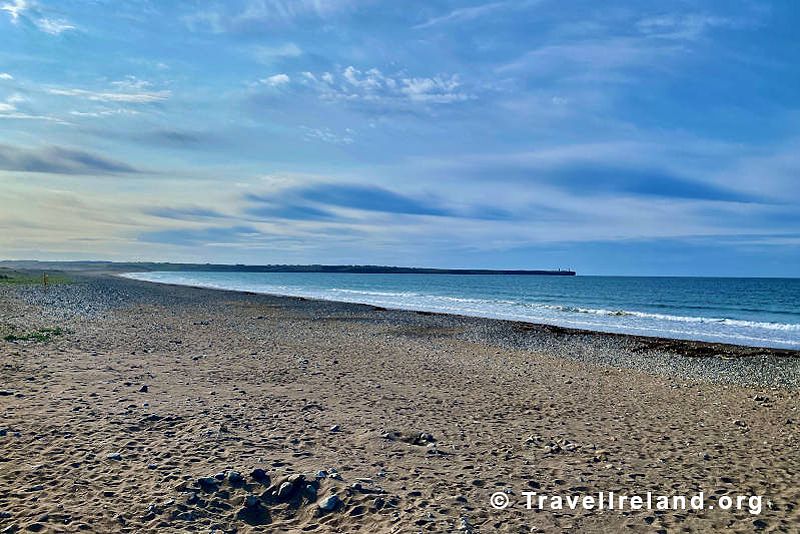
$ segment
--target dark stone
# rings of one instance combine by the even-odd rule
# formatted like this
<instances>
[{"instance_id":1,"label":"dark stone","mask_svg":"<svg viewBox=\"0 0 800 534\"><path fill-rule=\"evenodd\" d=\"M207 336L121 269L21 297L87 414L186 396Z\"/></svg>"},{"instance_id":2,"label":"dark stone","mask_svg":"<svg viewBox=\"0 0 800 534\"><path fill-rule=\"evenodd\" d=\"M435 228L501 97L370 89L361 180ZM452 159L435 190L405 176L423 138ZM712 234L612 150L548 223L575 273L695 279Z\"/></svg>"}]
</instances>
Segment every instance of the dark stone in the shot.
<instances>
[{"instance_id":1,"label":"dark stone","mask_svg":"<svg viewBox=\"0 0 800 534\"><path fill-rule=\"evenodd\" d=\"M269 512L265 508L261 506L256 497L255 501L250 501L251 503L255 502L252 506L248 506L248 501L246 500L244 507L237 512L237 518L250 525L261 525L271 523L271 518ZM252 498L256 496L248 496Z\"/></svg>"},{"instance_id":2,"label":"dark stone","mask_svg":"<svg viewBox=\"0 0 800 534\"><path fill-rule=\"evenodd\" d=\"M270 485L270 478L268 474L264 470L260 468L256 468L252 470L250 475L253 479L260 483L264 485Z\"/></svg>"},{"instance_id":3,"label":"dark stone","mask_svg":"<svg viewBox=\"0 0 800 534\"><path fill-rule=\"evenodd\" d=\"M281 484L277 491L277 495L278 499L283 500L289 500L294 493L295 487L291 482L287 481Z\"/></svg>"},{"instance_id":4,"label":"dark stone","mask_svg":"<svg viewBox=\"0 0 800 534\"><path fill-rule=\"evenodd\" d=\"M341 507L343 503L340 498L336 494L332 494L324 499L318 503L318 507L321 511L326 512L331 512L336 510Z\"/></svg>"},{"instance_id":5,"label":"dark stone","mask_svg":"<svg viewBox=\"0 0 800 534\"><path fill-rule=\"evenodd\" d=\"M211 477L202 477L197 480L198 485L201 489L206 492L213 492L217 490L218 486L217 487L218 482L215 478Z\"/></svg>"}]
</instances>

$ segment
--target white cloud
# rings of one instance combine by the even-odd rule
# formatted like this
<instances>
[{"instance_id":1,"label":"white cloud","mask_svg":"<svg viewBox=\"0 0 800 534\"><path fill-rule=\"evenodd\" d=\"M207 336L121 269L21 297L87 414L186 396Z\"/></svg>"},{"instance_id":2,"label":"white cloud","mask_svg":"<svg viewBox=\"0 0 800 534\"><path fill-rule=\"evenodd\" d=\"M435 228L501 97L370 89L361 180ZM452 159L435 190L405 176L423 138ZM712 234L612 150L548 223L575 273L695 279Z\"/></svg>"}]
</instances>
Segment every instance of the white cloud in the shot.
<instances>
[{"instance_id":1,"label":"white cloud","mask_svg":"<svg viewBox=\"0 0 800 534\"><path fill-rule=\"evenodd\" d=\"M730 18L699 14L689 14L685 15L670 14L645 18L638 21L636 25L640 32L649 37L655 37L664 39L693 40L700 38L707 30L719 27L735 27L740 26L741 22L730 19Z\"/></svg>"},{"instance_id":2,"label":"white cloud","mask_svg":"<svg viewBox=\"0 0 800 534\"><path fill-rule=\"evenodd\" d=\"M697 43L712 30L720 28L737 29L760 25L763 20L756 14L749 18L733 18L701 13L668 13L660 15L633 19L628 15L613 15L606 19L588 20L581 25L567 24L556 28L547 42L522 54L518 58L496 68L497 72L509 75L520 74L549 80L580 81L625 81L641 76L643 72L664 72L674 68L673 62L701 52ZM619 31L632 27L633 31Z\"/></svg>"},{"instance_id":3,"label":"white cloud","mask_svg":"<svg viewBox=\"0 0 800 534\"><path fill-rule=\"evenodd\" d=\"M18 115L18 109L16 105L17 104L24 101L24 98L20 97L20 95L14 94L6 98L5 102L0 101L0 117L8 118L11 115Z\"/></svg>"},{"instance_id":4,"label":"white cloud","mask_svg":"<svg viewBox=\"0 0 800 534\"><path fill-rule=\"evenodd\" d=\"M272 63L276 60L286 58L291 58L300 56L303 52L295 43L287 43L279 46L259 46L254 49L253 54L257 60L263 63L268 64Z\"/></svg>"},{"instance_id":5,"label":"white cloud","mask_svg":"<svg viewBox=\"0 0 800 534\"><path fill-rule=\"evenodd\" d=\"M13 2L7 3L0 5L0 11L6 11L9 15L13 23L17 23L20 17L29 7L29 5L26 0L14 0Z\"/></svg>"},{"instance_id":6,"label":"white cloud","mask_svg":"<svg viewBox=\"0 0 800 534\"><path fill-rule=\"evenodd\" d=\"M354 132L351 128L346 128L343 134L337 133L328 128L313 128L305 126L301 126L301 131L302 129L307 140L311 140L320 141L333 144L339 144L348 145L355 142L353 136Z\"/></svg>"},{"instance_id":7,"label":"white cloud","mask_svg":"<svg viewBox=\"0 0 800 534\"><path fill-rule=\"evenodd\" d=\"M422 29L437 25L456 22L462 22L476 19L484 17L494 12L510 9L523 9L539 3L540 0L507 0L487 3L479 5L456 9L446 14L432 18L420 24L414 26L414 29Z\"/></svg>"},{"instance_id":8,"label":"white cloud","mask_svg":"<svg viewBox=\"0 0 800 534\"><path fill-rule=\"evenodd\" d=\"M20 111L9 99L5 102L0 102L0 120L38 120L57 123L63 125L70 124L66 121L54 116L32 114Z\"/></svg>"},{"instance_id":9,"label":"white cloud","mask_svg":"<svg viewBox=\"0 0 800 534\"><path fill-rule=\"evenodd\" d=\"M669 41L661 42L645 38L611 37L604 39L592 39L544 45L527 52L517 59L498 67L496 72L510 76L520 74L555 81L577 82L582 81L625 81L634 69L646 68L650 72L666 68L665 60L687 52L679 43Z\"/></svg>"},{"instance_id":10,"label":"white cloud","mask_svg":"<svg viewBox=\"0 0 800 534\"><path fill-rule=\"evenodd\" d=\"M66 31L73 30L77 28L66 21L46 18L41 18L34 21L38 28L47 33L53 35L58 35Z\"/></svg>"},{"instance_id":11,"label":"white cloud","mask_svg":"<svg viewBox=\"0 0 800 534\"><path fill-rule=\"evenodd\" d=\"M416 103L439 104L447 104L470 99L472 97L463 88L457 75L439 75L431 77L407 77L402 74L388 75L376 68L361 70L352 66L348 66L336 73L325 72L317 74L310 72L304 72L300 82L316 90L322 99L329 100L359 101L390 104Z\"/></svg>"},{"instance_id":12,"label":"white cloud","mask_svg":"<svg viewBox=\"0 0 800 534\"><path fill-rule=\"evenodd\" d=\"M778 201L798 204L800 200L800 180L796 177L800 176L800 138L794 138L786 141L779 146L760 150L749 153L737 145L732 151L739 157L732 159L727 168L717 174L716 178L720 182L757 194L768 195Z\"/></svg>"},{"instance_id":13,"label":"white cloud","mask_svg":"<svg viewBox=\"0 0 800 534\"><path fill-rule=\"evenodd\" d=\"M415 101L435 103L447 103L466 100L468 96L459 91L460 83L456 76L448 77L437 77L431 78L406 78L402 80L402 86L400 90L412 100Z\"/></svg>"},{"instance_id":14,"label":"white cloud","mask_svg":"<svg viewBox=\"0 0 800 534\"><path fill-rule=\"evenodd\" d=\"M153 85L150 81L143 80L135 76L129 75L123 79L109 83L118 90L132 92L148 90Z\"/></svg>"},{"instance_id":15,"label":"white cloud","mask_svg":"<svg viewBox=\"0 0 800 534\"><path fill-rule=\"evenodd\" d=\"M47 17L42 14L40 9L32 3L25 0L15 0L0 5L0 11L4 11L8 13L12 23L17 24L27 11L28 17L33 24L42 31L51 35L58 35L66 31L73 30L77 28L68 21L61 19L55 19Z\"/></svg>"},{"instance_id":16,"label":"white cloud","mask_svg":"<svg viewBox=\"0 0 800 534\"><path fill-rule=\"evenodd\" d=\"M111 116L116 115L138 115L139 111L122 108L118 108L116 109L101 109L103 110L85 112L76 110L70 111L70 115L78 117L92 117L94 118Z\"/></svg>"},{"instance_id":17,"label":"white cloud","mask_svg":"<svg viewBox=\"0 0 800 534\"><path fill-rule=\"evenodd\" d=\"M283 73L279 73L271 76L264 79L260 80L260 83L273 87L278 87L287 84L291 81L289 76Z\"/></svg>"},{"instance_id":18,"label":"white cloud","mask_svg":"<svg viewBox=\"0 0 800 534\"><path fill-rule=\"evenodd\" d=\"M358 0L247 0L242 8L232 7L233 3L219 5L214 8L204 10L185 17L184 21L191 30L203 30L215 33L234 32L262 32L271 30L277 24L290 24L298 19L306 17L316 17L322 19L326 19L337 13L350 10L358 4Z\"/></svg>"},{"instance_id":19,"label":"white cloud","mask_svg":"<svg viewBox=\"0 0 800 534\"><path fill-rule=\"evenodd\" d=\"M116 92L92 91L88 90L71 88L50 88L47 92L53 95L75 97L93 101L135 103L150 103L163 101L171 96L171 92L167 90L155 91L149 91L144 89L150 87L150 83L130 77L128 79L111 83L114 87L121 90Z\"/></svg>"},{"instance_id":20,"label":"white cloud","mask_svg":"<svg viewBox=\"0 0 800 534\"><path fill-rule=\"evenodd\" d=\"M11 74L4 72L0 72L0 80L13 80L14 78Z\"/></svg>"}]
</instances>

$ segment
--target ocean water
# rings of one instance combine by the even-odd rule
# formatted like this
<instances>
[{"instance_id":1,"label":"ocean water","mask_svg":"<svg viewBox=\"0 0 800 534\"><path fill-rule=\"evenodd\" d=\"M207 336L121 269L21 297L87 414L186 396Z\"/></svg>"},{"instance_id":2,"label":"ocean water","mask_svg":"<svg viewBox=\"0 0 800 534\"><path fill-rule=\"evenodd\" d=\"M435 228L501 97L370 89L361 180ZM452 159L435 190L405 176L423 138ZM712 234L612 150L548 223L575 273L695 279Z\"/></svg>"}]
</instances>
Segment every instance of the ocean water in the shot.
<instances>
[{"instance_id":1,"label":"ocean water","mask_svg":"<svg viewBox=\"0 0 800 534\"><path fill-rule=\"evenodd\" d=\"M129 273L125 276L146 281L369 304L384 307L516 320L607 332L732 343L742 345L800 349L800 279L644 277L468 275L279 273L166 272Z\"/></svg>"}]
</instances>

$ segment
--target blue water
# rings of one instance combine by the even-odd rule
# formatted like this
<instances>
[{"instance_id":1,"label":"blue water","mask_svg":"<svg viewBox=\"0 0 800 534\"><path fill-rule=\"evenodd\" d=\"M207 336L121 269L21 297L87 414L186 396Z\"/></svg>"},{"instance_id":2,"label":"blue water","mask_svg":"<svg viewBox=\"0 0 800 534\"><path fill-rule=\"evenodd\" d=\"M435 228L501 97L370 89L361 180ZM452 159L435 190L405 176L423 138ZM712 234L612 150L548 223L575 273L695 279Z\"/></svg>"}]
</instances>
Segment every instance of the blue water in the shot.
<instances>
[{"instance_id":1,"label":"blue water","mask_svg":"<svg viewBox=\"0 0 800 534\"><path fill-rule=\"evenodd\" d=\"M567 277L488 275L266 273L177 272L148 272L125 275L139 280L369 304L385 307L517 320L608 332L733 343L745 345L800 349L800 279L689 278L651 277Z\"/></svg>"}]
</instances>

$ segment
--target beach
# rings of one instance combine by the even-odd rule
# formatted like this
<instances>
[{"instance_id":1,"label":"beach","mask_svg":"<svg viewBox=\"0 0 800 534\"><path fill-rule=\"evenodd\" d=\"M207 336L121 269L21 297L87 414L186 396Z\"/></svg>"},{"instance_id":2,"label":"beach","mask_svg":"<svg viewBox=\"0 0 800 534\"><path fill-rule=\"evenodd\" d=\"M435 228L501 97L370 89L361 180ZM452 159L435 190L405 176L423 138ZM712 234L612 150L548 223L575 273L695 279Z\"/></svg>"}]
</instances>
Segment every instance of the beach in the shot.
<instances>
[{"instance_id":1,"label":"beach","mask_svg":"<svg viewBox=\"0 0 800 534\"><path fill-rule=\"evenodd\" d=\"M800 352L590 332L507 321L387 309L373 306L155 284L98 273L71 273L72 283L41 286L0 284L0 414L0 532L615 532L793 531L799 522L800 434ZM528 509L525 499L533 492L539 495L657 494L704 495L708 504L724 496L763 496L758 514L749 499L741 509L666 510ZM508 497L508 506L497 510L489 502L498 491Z\"/></svg>"}]
</instances>

